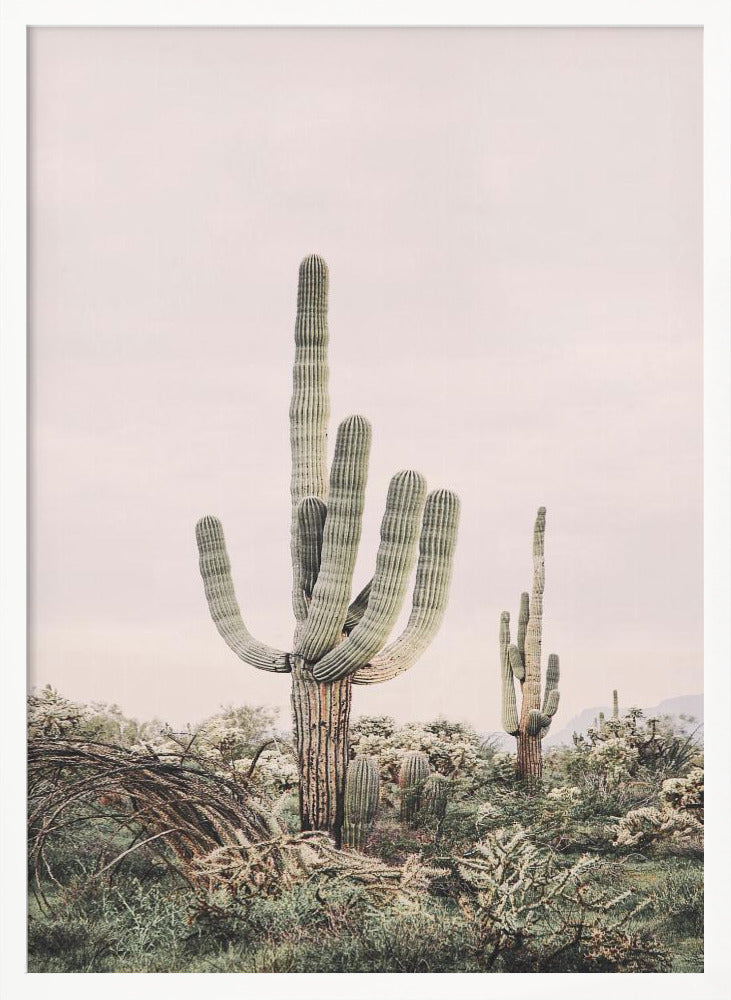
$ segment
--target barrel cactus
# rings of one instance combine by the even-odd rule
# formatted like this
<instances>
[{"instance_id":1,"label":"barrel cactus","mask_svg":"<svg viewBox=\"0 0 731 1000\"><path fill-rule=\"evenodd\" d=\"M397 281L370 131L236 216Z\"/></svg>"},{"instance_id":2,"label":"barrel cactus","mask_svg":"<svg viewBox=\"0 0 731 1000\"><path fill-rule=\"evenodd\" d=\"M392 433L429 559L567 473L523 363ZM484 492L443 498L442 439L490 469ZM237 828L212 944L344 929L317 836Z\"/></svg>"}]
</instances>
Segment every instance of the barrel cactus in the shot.
<instances>
[{"instance_id":1,"label":"barrel cactus","mask_svg":"<svg viewBox=\"0 0 731 1000\"><path fill-rule=\"evenodd\" d=\"M502 685L502 719L504 730L517 738L517 772L519 777L531 781L540 779L542 772L542 756L541 741L548 731L559 704L559 658L553 653L548 658L542 705L541 700L541 657L543 596L545 580L544 548L546 509L542 507L538 509L533 538L533 583L531 596L526 592L521 595L516 644L510 643L510 616L508 612L502 612L500 624L500 654ZM520 715L517 710L515 679L519 682L522 698Z\"/></svg>"},{"instance_id":2,"label":"barrel cactus","mask_svg":"<svg viewBox=\"0 0 731 1000\"><path fill-rule=\"evenodd\" d=\"M401 765L398 782L401 793L401 820L411 826L415 825L422 802L424 787L431 770L429 760L425 753L418 751L413 751L406 754Z\"/></svg>"},{"instance_id":3,"label":"barrel cactus","mask_svg":"<svg viewBox=\"0 0 731 1000\"><path fill-rule=\"evenodd\" d=\"M196 529L200 566L211 616L221 636L237 656L258 669L291 674L293 716L300 776L300 818L302 829L330 830L339 844L343 815L352 685L384 682L411 668L438 630L446 607L460 506L456 494L443 488L427 494L423 475L411 470L396 473L389 486L373 578L352 598L351 587L360 536L371 434L369 422L361 416L350 416L339 425L329 477L326 464L329 408L327 346L328 269L323 259L315 255L304 258L299 271L292 398L290 407L292 600L296 624L291 649L278 650L254 638L244 623L234 591L222 526L217 517L202 517ZM388 637L398 618L419 545L411 614L402 634L389 644Z\"/></svg>"},{"instance_id":4,"label":"barrel cactus","mask_svg":"<svg viewBox=\"0 0 731 1000\"><path fill-rule=\"evenodd\" d=\"M379 764L375 758L359 754L349 763L346 774L344 813L344 820L342 834L342 842L344 846L359 850L363 848L369 829L375 817L379 802L380 786Z\"/></svg>"}]
</instances>

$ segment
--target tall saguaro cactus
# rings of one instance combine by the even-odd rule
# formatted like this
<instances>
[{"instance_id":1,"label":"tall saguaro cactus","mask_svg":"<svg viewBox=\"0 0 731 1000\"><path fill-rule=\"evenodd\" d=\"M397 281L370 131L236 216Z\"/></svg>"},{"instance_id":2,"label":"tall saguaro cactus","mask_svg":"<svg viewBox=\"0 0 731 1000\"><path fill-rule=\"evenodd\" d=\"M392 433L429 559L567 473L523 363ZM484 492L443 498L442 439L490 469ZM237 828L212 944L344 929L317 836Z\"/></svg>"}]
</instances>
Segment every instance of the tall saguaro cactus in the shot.
<instances>
[{"instance_id":1,"label":"tall saguaro cactus","mask_svg":"<svg viewBox=\"0 0 731 1000\"><path fill-rule=\"evenodd\" d=\"M348 752L348 735L352 685L377 683L394 677L411 667L436 633L445 611L459 514L457 495L443 488L427 495L424 477L411 470L396 474L389 485L373 579L352 599L352 581L360 535L371 435L370 424L361 416L350 416L339 425L329 477L327 471L327 425L329 414L327 347L328 269L323 259L313 255L304 259L299 270L292 400L290 406L293 602L296 623L291 651L276 650L253 638L245 626L236 599L221 524L215 517L205 516L196 527L202 577L211 615L221 636L239 657L257 669L291 673L293 714L300 775L300 816L302 829L329 829L340 843ZM391 643L386 642L399 614L416 554L419 549L411 613L403 633Z\"/></svg>"},{"instance_id":2,"label":"tall saguaro cactus","mask_svg":"<svg viewBox=\"0 0 731 1000\"><path fill-rule=\"evenodd\" d=\"M543 596L545 580L544 553L545 520L546 510L542 506L538 511L533 535L533 583L530 598L527 592L522 593L515 646L510 643L510 616L508 612L502 612L500 624L500 651L502 686L502 718L504 730L517 738L517 772L520 777L532 781L540 779L542 771L541 741L548 731L559 704L559 658L553 653L548 658L542 705L541 700L541 659ZM517 708L515 680L519 682L522 698L520 715Z\"/></svg>"}]
</instances>

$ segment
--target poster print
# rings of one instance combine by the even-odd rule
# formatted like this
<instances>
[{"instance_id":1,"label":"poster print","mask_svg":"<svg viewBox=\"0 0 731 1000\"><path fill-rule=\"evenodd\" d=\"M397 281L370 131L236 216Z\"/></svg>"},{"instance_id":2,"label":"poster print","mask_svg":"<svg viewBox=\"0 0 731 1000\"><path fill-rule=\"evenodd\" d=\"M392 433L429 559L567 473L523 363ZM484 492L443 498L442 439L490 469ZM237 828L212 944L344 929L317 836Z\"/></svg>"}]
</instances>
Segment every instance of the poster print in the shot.
<instances>
[{"instance_id":1,"label":"poster print","mask_svg":"<svg viewBox=\"0 0 731 1000\"><path fill-rule=\"evenodd\" d=\"M703 971L702 419L702 38L698 29L35 28L30 33L31 487L32 548L30 741L32 898L29 917L29 969L36 972L517 973Z\"/></svg>"}]
</instances>

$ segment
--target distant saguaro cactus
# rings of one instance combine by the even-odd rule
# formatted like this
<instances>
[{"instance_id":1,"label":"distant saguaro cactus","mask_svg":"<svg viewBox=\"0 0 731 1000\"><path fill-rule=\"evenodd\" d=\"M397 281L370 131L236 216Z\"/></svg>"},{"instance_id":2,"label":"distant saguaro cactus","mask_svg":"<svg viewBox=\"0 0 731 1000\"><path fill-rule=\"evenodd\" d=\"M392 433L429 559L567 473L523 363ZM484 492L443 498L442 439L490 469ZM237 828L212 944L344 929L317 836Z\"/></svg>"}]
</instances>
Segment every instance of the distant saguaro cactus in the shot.
<instances>
[{"instance_id":1,"label":"distant saguaro cactus","mask_svg":"<svg viewBox=\"0 0 731 1000\"><path fill-rule=\"evenodd\" d=\"M262 670L291 673L293 714L300 775L300 816L302 829L330 830L339 844L342 825L352 684L370 684L388 680L411 667L436 633L446 606L460 505L455 493L440 488L426 496L425 479L415 471L400 472L390 481L373 579L351 600L351 586L360 534L371 432L369 423L361 416L350 416L339 425L329 482L326 464L329 407L327 351L328 268L321 257L308 256L299 270L292 401L290 406L293 602L296 624L291 652L275 649L253 638L244 624L234 591L221 522L206 515L196 526L201 571L211 615L221 636L242 660ZM417 539L419 552L411 614L402 635L384 646L399 614L416 554Z\"/></svg>"},{"instance_id":2,"label":"distant saguaro cactus","mask_svg":"<svg viewBox=\"0 0 731 1000\"><path fill-rule=\"evenodd\" d=\"M378 762L375 758L359 754L348 765L346 776L344 820L342 835L342 845L360 850L363 846L378 807L380 791L380 778Z\"/></svg>"},{"instance_id":3,"label":"distant saguaro cactus","mask_svg":"<svg viewBox=\"0 0 731 1000\"><path fill-rule=\"evenodd\" d=\"M619 712L618 693L617 689L613 689L613 705L612 718L618 721L619 717Z\"/></svg>"},{"instance_id":4,"label":"distant saguaro cactus","mask_svg":"<svg viewBox=\"0 0 731 1000\"><path fill-rule=\"evenodd\" d=\"M401 808L400 813L402 822L412 826L415 822L422 802L424 787L431 770L429 760L426 754L420 751L410 751L404 758L401 765L398 782L401 793Z\"/></svg>"},{"instance_id":5,"label":"distant saguaro cactus","mask_svg":"<svg viewBox=\"0 0 731 1000\"><path fill-rule=\"evenodd\" d=\"M559 705L559 658L553 653L548 658L542 706L541 701L541 657L543 596L545 580L544 545L546 510L542 507L538 509L533 538L533 583L531 597L525 591L521 596L516 645L510 644L510 616L508 612L502 612L500 624L500 652L502 687L502 720L505 731L517 738L517 772L520 777L535 782L542 774L542 739L546 734ZM520 685L522 700L520 715L517 710L515 683L516 678Z\"/></svg>"}]
</instances>

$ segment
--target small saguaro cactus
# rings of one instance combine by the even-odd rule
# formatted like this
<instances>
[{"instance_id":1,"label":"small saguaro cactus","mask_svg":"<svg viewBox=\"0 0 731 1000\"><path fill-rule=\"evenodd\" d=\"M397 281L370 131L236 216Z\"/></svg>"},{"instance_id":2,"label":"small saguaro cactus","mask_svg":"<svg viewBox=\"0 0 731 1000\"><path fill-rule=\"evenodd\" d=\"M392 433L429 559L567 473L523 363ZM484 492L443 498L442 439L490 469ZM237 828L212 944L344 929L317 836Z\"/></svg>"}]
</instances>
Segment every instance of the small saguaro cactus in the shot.
<instances>
[{"instance_id":1,"label":"small saguaro cactus","mask_svg":"<svg viewBox=\"0 0 731 1000\"><path fill-rule=\"evenodd\" d=\"M598 717L599 721L599 729L603 728L603 727L605 723L605 713L601 710Z\"/></svg>"},{"instance_id":2,"label":"small saguaro cactus","mask_svg":"<svg viewBox=\"0 0 731 1000\"><path fill-rule=\"evenodd\" d=\"M437 632L446 606L459 513L459 499L450 490L440 489L427 494L423 475L408 469L393 476L388 491L373 579L352 599L351 588L360 536L371 434L369 422L362 416L350 416L339 425L329 478L327 472L327 425L329 413L327 347L328 268L321 257L308 256L299 268L292 399L289 412L292 462L291 487L291 547L295 628L291 651L277 650L253 638L244 624L235 595L221 522L206 515L196 526L201 571L211 615L222 638L243 661L262 670L291 674L294 727L300 774L300 818L302 830L329 830L339 844L343 815L352 684L375 684L391 679L412 666ZM419 546L411 614L402 634L387 644L399 614Z\"/></svg>"},{"instance_id":3,"label":"small saguaro cactus","mask_svg":"<svg viewBox=\"0 0 731 1000\"><path fill-rule=\"evenodd\" d=\"M619 712L618 693L617 689L613 689L613 704L612 717L615 721L619 719Z\"/></svg>"},{"instance_id":4,"label":"small saguaro cactus","mask_svg":"<svg viewBox=\"0 0 731 1000\"><path fill-rule=\"evenodd\" d=\"M413 825L416 821L422 801L424 787L431 770L429 760L426 754L420 751L411 751L405 755L401 765L398 782L401 793L401 820L409 825Z\"/></svg>"},{"instance_id":5,"label":"small saguaro cactus","mask_svg":"<svg viewBox=\"0 0 731 1000\"><path fill-rule=\"evenodd\" d=\"M542 755L541 742L548 730L559 705L559 658L553 653L548 658L542 706L541 701L541 659L543 596L545 580L544 553L545 519L546 513L545 506L538 509L533 535L533 582L531 596L525 591L521 596L516 645L510 643L510 616L508 612L502 612L500 624L500 653L502 684L502 720L505 731L517 738L517 772L519 777L531 781L540 779L542 772ZM520 685L522 700L520 715L517 709L515 682L516 678Z\"/></svg>"},{"instance_id":6,"label":"small saguaro cactus","mask_svg":"<svg viewBox=\"0 0 731 1000\"><path fill-rule=\"evenodd\" d=\"M344 818L342 834L342 844L361 851L378 807L380 791L380 779L378 763L375 758L359 754L348 765L346 776Z\"/></svg>"},{"instance_id":7,"label":"small saguaro cactus","mask_svg":"<svg viewBox=\"0 0 731 1000\"><path fill-rule=\"evenodd\" d=\"M426 779L423 789L423 806L425 813L441 822L445 817L451 786L450 779L439 773L433 773Z\"/></svg>"}]
</instances>

